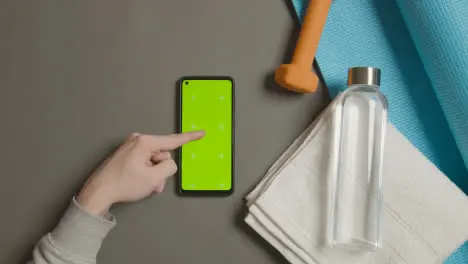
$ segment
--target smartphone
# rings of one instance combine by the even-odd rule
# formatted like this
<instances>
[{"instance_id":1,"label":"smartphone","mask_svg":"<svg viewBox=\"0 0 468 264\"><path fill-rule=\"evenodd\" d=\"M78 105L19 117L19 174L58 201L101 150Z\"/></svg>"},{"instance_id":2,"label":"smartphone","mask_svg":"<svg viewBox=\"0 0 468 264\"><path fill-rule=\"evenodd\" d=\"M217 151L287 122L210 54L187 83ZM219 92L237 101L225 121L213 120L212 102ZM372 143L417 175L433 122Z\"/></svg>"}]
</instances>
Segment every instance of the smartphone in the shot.
<instances>
[{"instance_id":1,"label":"smartphone","mask_svg":"<svg viewBox=\"0 0 468 264\"><path fill-rule=\"evenodd\" d=\"M178 186L180 194L229 195L234 191L234 80L230 77L199 77L185 77L180 80L179 85L180 122L179 127L180 132L205 130L205 137L200 140L188 143L181 148L179 154L179 176Z\"/></svg>"}]
</instances>

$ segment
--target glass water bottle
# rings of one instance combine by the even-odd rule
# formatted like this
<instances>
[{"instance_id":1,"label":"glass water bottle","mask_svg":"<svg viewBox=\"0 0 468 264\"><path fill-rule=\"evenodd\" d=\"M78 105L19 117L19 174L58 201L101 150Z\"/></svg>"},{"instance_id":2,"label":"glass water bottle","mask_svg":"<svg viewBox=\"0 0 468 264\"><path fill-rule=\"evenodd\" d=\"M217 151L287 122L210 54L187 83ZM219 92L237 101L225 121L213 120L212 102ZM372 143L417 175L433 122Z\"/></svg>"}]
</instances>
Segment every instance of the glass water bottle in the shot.
<instances>
[{"instance_id":1,"label":"glass water bottle","mask_svg":"<svg viewBox=\"0 0 468 264\"><path fill-rule=\"evenodd\" d=\"M380 79L380 69L364 67L349 68L348 77L348 89L339 95L336 102L336 111L334 116L335 128L333 137L330 221L330 242L332 246L363 252L375 251L380 247L381 237L382 184L383 156L387 123L387 111L388 105L385 96L379 91Z\"/></svg>"}]
</instances>

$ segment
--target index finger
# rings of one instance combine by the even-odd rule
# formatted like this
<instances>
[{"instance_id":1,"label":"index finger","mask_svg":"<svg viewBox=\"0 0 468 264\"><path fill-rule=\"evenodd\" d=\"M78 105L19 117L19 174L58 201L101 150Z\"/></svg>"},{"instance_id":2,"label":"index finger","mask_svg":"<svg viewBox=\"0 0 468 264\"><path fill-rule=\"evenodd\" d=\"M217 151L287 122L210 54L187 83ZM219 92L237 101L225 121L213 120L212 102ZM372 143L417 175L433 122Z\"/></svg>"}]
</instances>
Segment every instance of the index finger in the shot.
<instances>
[{"instance_id":1,"label":"index finger","mask_svg":"<svg viewBox=\"0 0 468 264\"><path fill-rule=\"evenodd\" d=\"M157 136L148 136L148 142L153 151L166 150L166 151L173 150L191 141L198 140L204 137L205 134L204 131L195 131L189 132L184 133L167 135Z\"/></svg>"}]
</instances>

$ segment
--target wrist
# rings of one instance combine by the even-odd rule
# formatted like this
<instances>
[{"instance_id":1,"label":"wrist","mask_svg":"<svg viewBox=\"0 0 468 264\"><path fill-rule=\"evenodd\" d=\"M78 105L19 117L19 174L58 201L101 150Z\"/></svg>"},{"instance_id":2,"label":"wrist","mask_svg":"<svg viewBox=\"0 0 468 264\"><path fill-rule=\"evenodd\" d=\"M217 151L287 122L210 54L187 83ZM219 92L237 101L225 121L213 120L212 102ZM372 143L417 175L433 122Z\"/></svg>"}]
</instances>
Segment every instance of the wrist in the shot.
<instances>
[{"instance_id":1,"label":"wrist","mask_svg":"<svg viewBox=\"0 0 468 264\"><path fill-rule=\"evenodd\" d=\"M80 207L86 212L92 215L102 217L108 212L113 203L109 198L105 191L95 187L92 183L84 187L80 192L76 198L76 200Z\"/></svg>"}]
</instances>

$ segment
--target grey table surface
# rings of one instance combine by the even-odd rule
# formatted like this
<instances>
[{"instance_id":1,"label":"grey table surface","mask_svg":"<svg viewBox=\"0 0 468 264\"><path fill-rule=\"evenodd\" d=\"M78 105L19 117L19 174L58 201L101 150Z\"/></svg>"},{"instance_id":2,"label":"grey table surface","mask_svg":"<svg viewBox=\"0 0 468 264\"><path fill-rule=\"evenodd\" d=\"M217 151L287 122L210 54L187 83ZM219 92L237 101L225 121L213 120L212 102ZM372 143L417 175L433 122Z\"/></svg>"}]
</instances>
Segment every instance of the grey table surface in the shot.
<instances>
[{"instance_id":1,"label":"grey table surface","mask_svg":"<svg viewBox=\"0 0 468 264\"><path fill-rule=\"evenodd\" d=\"M324 88L311 95L297 95L285 91L273 83L272 74L276 67L290 56L297 33L297 27L284 0L247 0L225 1L214 0L180 1L167 0L149 1L28 1L0 0L0 145L3 149L0 153L0 263L24 263L29 257L34 243L56 224L70 200L93 169L125 136L134 131L159 134L176 132L176 81L183 75L230 75L236 80L236 143L235 148L236 192L228 198L182 198L177 196L172 180L164 193L131 205L119 205L112 209L119 223L105 240L97 263L285 263L284 259L243 222L245 211L243 198L254 186L273 162L327 104L328 98Z\"/></svg>"}]
</instances>

